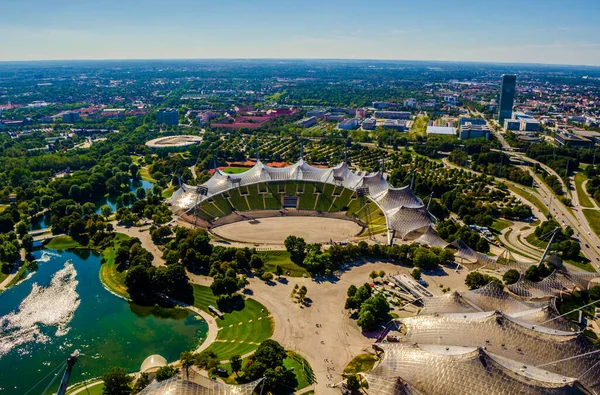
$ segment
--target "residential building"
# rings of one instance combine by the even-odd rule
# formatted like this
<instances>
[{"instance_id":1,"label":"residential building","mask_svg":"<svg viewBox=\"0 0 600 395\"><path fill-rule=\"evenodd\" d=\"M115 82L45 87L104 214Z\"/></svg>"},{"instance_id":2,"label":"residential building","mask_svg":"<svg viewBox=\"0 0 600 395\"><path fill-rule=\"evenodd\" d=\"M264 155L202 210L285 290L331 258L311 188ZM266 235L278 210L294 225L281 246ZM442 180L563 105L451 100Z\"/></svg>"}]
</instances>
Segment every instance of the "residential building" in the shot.
<instances>
[{"instance_id":1,"label":"residential building","mask_svg":"<svg viewBox=\"0 0 600 395\"><path fill-rule=\"evenodd\" d=\"M475 138L489 138L489 128L485 125L474 125L469 123L464 125L460 126L459 140L463 140Z\"/></svg>"},{"instance_id":2,"label":"residential building","mask_svg":"<svg viewBox=\"0 0 600 395\"><path fill-rule=\"evenodd\" d=\"M361 126L363 130L375 130L376 128L376 120L373 118L368 118L363 121Z\"/></svg>"},{"instance_id":3,"label":"residential building","mask_svg":"<svg viewBox=\"0 0 600 395\"><path fill-rule=\"evenodd\" d=\"M386 119L384 123L380 127L386 128L393 129L401 132L408 131L407 124L406 120L392 119Z\"/></svg>"},{"instance_id":4,"label":"residential building","mask_svg":"<svg viewBox=\"0 0 600 395\"><path fill-rule=\"evenodd\" d=\"M81 119L80 113L75 111L68 111L62 114L62 120L66 123L74 123L80 121Z\"/></svg>"},{"instance_id":5,"label":"residential building","mask_svg":"<svg viewBox=\"0 0 600 395\"><path fill-rule=\"evenodd\" d=\"M426 133L428 135L447 135L456 136L456 130L454 127L450 126L427 126Z\"/></svg>"},{"instance_id":6,"label":"residential building","mask_svg":"<svg viewBox=\"0 0 600 395\"><path fill-rule=\"evenodd\" d=\"M505 119L509 119L512 118L512 111L514 100L515 91L516 85L516 75L510 75L506 74L502 76L502 81L499 104L499 123L502 125Z\"/></svg>"},{"instance_id":7,"label":"residential building","mask_svg":"<svg viewBox=\"0 0 600 395\"><path fill-rule=\"evenodd\" d=\"M179 119L179 117L177 109L173 109L167 108L165 109L159 109L157 112L157 123L160 124L174 125L178 125Z\"/></svg>"},{"instance_id":8,"label":"residential building","mask_svg":"<svg viewBox=\"0 0 600 395\"><path fill-rule=\"evenodd\" d=\"M574 135L574 134L563 131L555 134L555 143L558 145L564 146L572 148L592 148L593 144L592 140L582 137Z\"/></svg>"},{"instance_id":9,"label":"residential building","mask_svg":"<svg viewBox=\"0 0 600 395\"><path fill-rule=\"evenodd\" d=\"M311 116L303 119L297 122L297 124L305 128L311 127L317 123L317 119L315 116Z\"/></svg>"},{"instance_id":10,"label":"residential building","mask_svg":"<svg viewBox=\"0 0 600 395\"><path fill-rule=\"evenodd\" d=\"M505 119L504 122L504 129L509 130L515 131L520 129L521 122L519 120L515 119Z\"/></svg>"},{"instance_id":11,"label":"residential building","mask_svg":"<svg viewBox=\"0 0 600 395\"><path fill-rule=\"evenodd\" d=\"M375 111L374 116L376 117L374 118L394 119L398 119L409 120L410 118L410 112L400 111Z\"/></svg>"},{"instance_id":12,"label":"residential building","mask_svg":"<svg viewBox=\"0 0 600 395\"><path fill-rule=\"evenodd\" d=\"M353 118L351 119L346 119L338 123L338 128L342 130L352 130L357 129L358 125L358 118Z\"/></svg>"}]
</instances>

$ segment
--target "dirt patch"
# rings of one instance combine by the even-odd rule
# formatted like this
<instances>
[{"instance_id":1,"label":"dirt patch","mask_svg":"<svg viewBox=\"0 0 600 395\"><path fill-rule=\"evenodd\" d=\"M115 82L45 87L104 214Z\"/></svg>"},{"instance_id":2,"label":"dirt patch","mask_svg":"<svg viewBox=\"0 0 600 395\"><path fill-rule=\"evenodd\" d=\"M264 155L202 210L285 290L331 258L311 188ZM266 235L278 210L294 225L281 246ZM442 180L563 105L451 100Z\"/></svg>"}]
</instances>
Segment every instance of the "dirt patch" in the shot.
<instances>
[{"instance_id":1,"label":"dirt patch","mask_svg":"<svg viewBox=\"0 0 600 395\"><path fill-rule=\"evenodd\" d=\"M342 242L354 237L362 231L362 227L353 221L334 218L318 217L291 217L278 217L255 219L248 221L238 222L212 228L213 233L228 240L261 244L282 244L287 236L292 235L304 238L307 243Z\"/></svg>"}]
</instances>

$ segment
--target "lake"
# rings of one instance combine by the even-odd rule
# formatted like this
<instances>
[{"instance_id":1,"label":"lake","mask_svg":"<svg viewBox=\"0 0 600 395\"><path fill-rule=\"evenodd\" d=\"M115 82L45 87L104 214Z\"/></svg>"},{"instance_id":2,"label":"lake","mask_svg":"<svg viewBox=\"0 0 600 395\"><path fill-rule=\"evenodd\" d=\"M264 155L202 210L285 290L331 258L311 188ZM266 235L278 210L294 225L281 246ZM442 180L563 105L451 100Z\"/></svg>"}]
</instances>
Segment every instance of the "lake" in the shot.
<instances>
[{"instance_id":1,"label":"lake","mask_svg":"<svg viewBox=\"0 0 600 395\"><path fill-rule=\"evenodd\" d=\"M0 394L23 394L65 360L70 353L77 349L82 353L74 369L69 383L100 376L114 366L119 366L131 371L137 371L145 358L152 354L160 354L169 361L177 360L181 352L196 349L206 337L208 326L202 318L187 310L139 306L116 296L104 289L99 279L99 272L101 256L88 250L62 251L41 250L33 253L39 264L39 269L18 285L0 294ZM40 393L49 384L47 380L31 393Z\"/></svg>"},{"instance_id":2,"label":"lake","mask_svg":"<svg viewBox=\"0 0 600 395\"><path fill-rule=\"evenodd\" d=\"M152 189L154 185L154 183L148 181L142 180L136 180L130 179L130 183L129 192L137 193L136 191L140 186L147 190ZM100 207L105 204L111 207L112 212L116 212L117 208L116 197L111 197L109 196L101 200L96 203L97 208L96 213L101 215Z\"/></svg>"}]
</instances>

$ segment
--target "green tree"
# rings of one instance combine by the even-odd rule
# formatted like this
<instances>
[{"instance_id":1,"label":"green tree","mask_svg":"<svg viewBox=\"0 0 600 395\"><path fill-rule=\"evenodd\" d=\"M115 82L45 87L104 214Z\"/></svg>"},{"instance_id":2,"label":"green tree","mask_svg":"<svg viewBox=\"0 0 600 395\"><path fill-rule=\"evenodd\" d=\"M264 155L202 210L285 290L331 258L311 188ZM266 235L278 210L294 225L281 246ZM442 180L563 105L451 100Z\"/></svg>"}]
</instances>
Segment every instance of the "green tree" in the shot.
<instances>
[{"instance_id":1,"label":"green tree","mask_svg":"<svg viewBox=\"0 0 600 395\"><path fill-rule=\"evenodd\" d=\"M476 271L468 274L465 279L465 284L471 289L477 289L482 287L493 281L499 284L502 282L498 278L485 274Z\"/></svg>"},{"instance_id":2,"label":"green tree","mask_svg":"<svg viewBox=\"0 0 600 395\"><path fill-rule=\"evenodd\" d=\"M105 204L100 207L100 211L102 215L106 218L107 218L112 214L112 210L111 207Z\"/></svg>"},{"instance_id":3,"label":"green tree","mask_svg":"<svg viewBox=\"0 0 600 395\"><path fill-rule=\"evenodd\" d=\"M421 271L417 268L416 268L411 271L411 276L416 280L422 279L421 278Z\"/></svg>"},{"instance_id":4,"label":"green tree","mask_svg":"<svg viewBox=\"0 0 600 395\"><path fill-rule=\"evenodd\" d=\"M163 366L158 369L155 375L155 379L160 382L168 379L175 376L178 372L178 369L174 368L173 366L167 365L168 366Z\"/></svg>"},{"instance_id":5,"label":"green tree","mask_svg":"<svg viewBox=\"0 0 600 395\"><path fill-rule=\"evenodd\" d=\"M370 310L360 311L359 316L357 322L358 326L362 329L366 331L371 331L376 329L378 325L378 322L373 313Z\"/></svg>"},{"instance_id":6,"label":"green tree","mask_svg":"<svg viewBox=\"0 0 600 395\"><path fill-rule=\"evenodd\" d=\"M133 377L129 376L125 370L125 369L118 367L113 367L109 372L105 373L102 377L102 381L104 382L103 395L129 395L131 392L131 384L133 380Z\"/></svg>"},{"instance_id":7,"label":"green tree","mask_svg":"<svg viewBox=\"0 0 600 395\"><path fill-rule=\"evenodd\" d=\"M25 250L28 254L32 252L33 248L33 237L29 234L27 234L23 236L22 241L22 245Z\"/></svg>"},{"instance_id":8,"label":"green tree","mask_svg":"<svg viewBox=\"0 0 600 395\"><path fill-rule=\"evenodd\" d=\"M370 272L369 276L373 282L379 275L379 273L378 272L373 270L373 271Z\"/></svg>"},{"instance_id":9,"label":"green tree","mask_svg":"<svg viewBox=\"0 0 600 395\"><path fill-rule=\"evenodd\" d=\"M290 235L285 239L284 243L286 250L290 253L292 261L297 264L302 264L306 255L306 243L303 238L295 237L297 236Z\"/></svg>"},{"instance_id":10,"label":"green tree","mask_svg":"<svg viewBox=\"0 0 600 395\"><path fill-rule=\"evenodd\" d=\"M594 285L589 289L588 294L590 300L595 301L600 299L600 286L598 285Z\"/></svg>"},{"instance_id":11,"label":"green tree","mask_svg":"<svg viewBox=\"0 0 600 395\"><path fill-rule=\"evenodd\" d=\"M133 384L132 394L136 394L140 392L150 384L150 382L149 375L145 372L140 374L140 377L136 380L134 386Z\"/></svg>"},{"instance_id":12,"label":"green tree","mask_svg":"<svg viewBox=\"0 0 600 395\"><path fill-rule=\"evenodd\" d=\"M504 283L508 285L516 283L520 278L520 272L515 269L510 269L503 275L503 279Z\"/></svg>"},{"instance_id":13,"label":"green tree","mask_svg":"<svg viewBox=\"0 0 600 395\"><path fill-rule=\"evenodd\" d=\"M242 360L240 356L239 355L235 355L231 357L230 362L232 370L232 371L236 373L236 377L237 376L242 367Z\"/></svg>"},{"instance_id":14,"label":"green tree","mask_svg":"<svg viewBox=\"0 0 600 395\"><path fill-rule=\"evenodd\" d=\"M280 265L276 265L275 270L275 274L276 274L278 278L280 278L284 271L282 267Z\"/></svg>"},{"instance_id":15,"label":"green tree","mask_svg":"<svg viewBox=\"0 0 600 395\"><path fill-rule=\"evenodd\" d=\"M351 375L347 377L346 382L346 386L348 390L352 393L357 393L360 389L360 383L356 375Z\"/></svg>"}]
</instances>

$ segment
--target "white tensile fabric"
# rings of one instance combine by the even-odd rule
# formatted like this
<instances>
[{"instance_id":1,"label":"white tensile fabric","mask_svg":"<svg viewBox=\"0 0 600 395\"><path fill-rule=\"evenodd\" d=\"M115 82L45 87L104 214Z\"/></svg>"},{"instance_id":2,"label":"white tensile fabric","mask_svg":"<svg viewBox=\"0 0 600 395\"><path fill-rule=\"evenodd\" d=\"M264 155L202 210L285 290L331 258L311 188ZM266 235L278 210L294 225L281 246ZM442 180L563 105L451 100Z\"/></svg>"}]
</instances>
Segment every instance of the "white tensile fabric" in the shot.
<instances>
[{"instance_id":1,"label":"white tensile fabric","mask_svg":"<svg viewBox=\"0 0 600 395\"><path fill-rule=\"evenodd\" d=\"M240 186L245 186L265 182L288 181L303 181L324 183L342 186L353 191L363 189L371 200L376 203L385 215L388 229L395 232L398 237L403 238L410 233L421 229L429 233L429 237L421 239L424 244L431 239L436 247L442 245L441 239L435 237L431 219L422 201L414 195L410 187L392 188L387 182L381 172L360 175L350 170L345 162L335 167L326 169L314 167L301 160L294 164L283 168L270 167L259 161L251 168L243 173L235 174L226 174L217 169L212 177L200 187L206 187L206 194L199 196L198 187L185 184L168 199L175 211L187 212L206 199Z\"/></svg>"}]
</instances>

